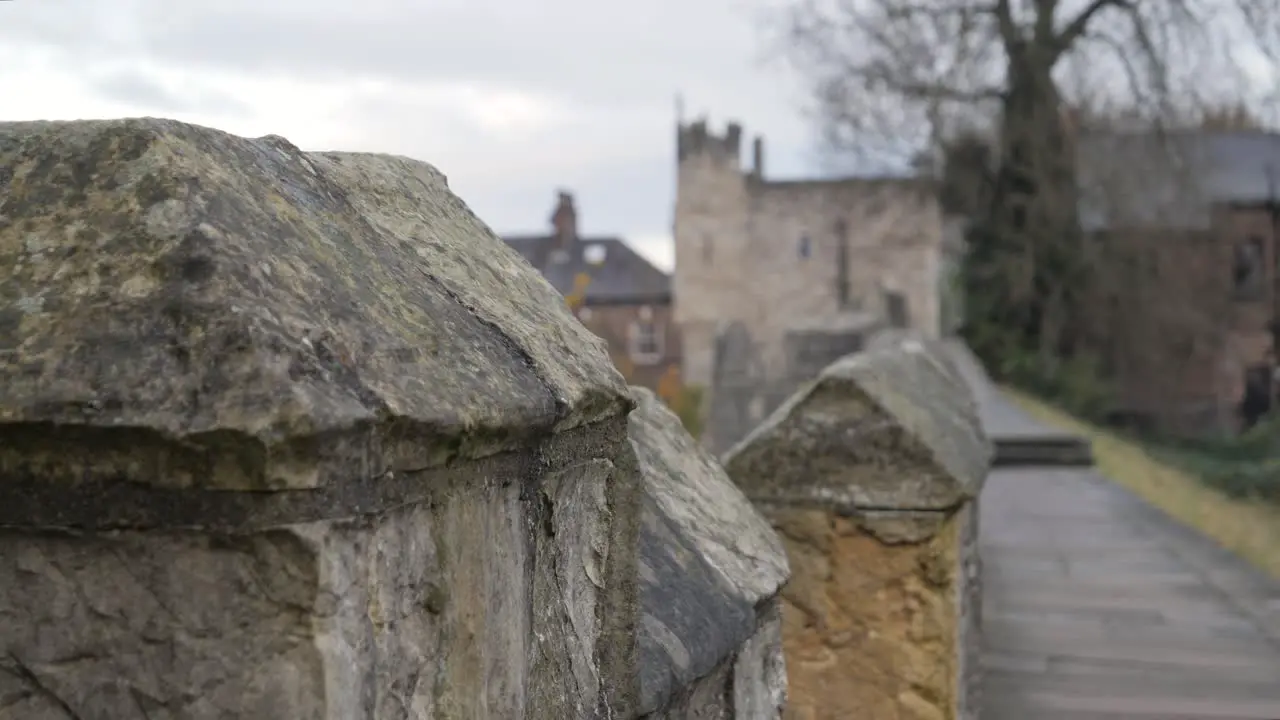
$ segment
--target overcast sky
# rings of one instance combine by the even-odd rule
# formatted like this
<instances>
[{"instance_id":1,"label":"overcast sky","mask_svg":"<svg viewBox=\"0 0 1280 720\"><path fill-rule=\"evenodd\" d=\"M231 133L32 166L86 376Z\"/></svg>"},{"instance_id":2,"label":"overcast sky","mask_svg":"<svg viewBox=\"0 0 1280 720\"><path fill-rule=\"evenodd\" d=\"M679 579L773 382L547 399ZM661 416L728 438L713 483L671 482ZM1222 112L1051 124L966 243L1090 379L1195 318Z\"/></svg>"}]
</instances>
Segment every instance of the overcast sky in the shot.
<instances>
[{"instance_id":1,"label":"overcast sky","mask_svg":"<svg viewBox=\"0 0 1280 720\"><path fill-rule=\"evenodd\" d=\"M798 175L812 165L812 134L802 115L800 90L776 64L763 62L758 0L650 0L635 4L586 0L16 0L0 3L0 120L149 116L180 118L248 136L281 134L305 149L384 151L430 161L446 173L453 188L499 233L546 229L557 187L576 193L583 232L621 235L662 266L669 267L674 170L675 95L683 93L687 115L708 114L714 126L740 118L749 134L765 133L770 173Z\"/></svg>"}]
</instances>

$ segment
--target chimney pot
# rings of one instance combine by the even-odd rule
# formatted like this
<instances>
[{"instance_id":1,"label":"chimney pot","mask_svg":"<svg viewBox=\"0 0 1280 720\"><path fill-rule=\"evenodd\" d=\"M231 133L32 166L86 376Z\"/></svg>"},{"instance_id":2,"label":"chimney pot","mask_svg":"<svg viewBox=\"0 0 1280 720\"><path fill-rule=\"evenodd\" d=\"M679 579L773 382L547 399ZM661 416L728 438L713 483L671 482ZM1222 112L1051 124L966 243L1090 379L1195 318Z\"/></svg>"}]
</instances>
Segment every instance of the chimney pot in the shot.
<instances>
[{"instance_id":1,"label":"chimney pot","mask_svg":"<svg viewBox=\"0 0 1280 720\"><path fill-rule=\"evenodd\" d=\"M558 246L562 249L568 249L570 245L577 240L577 215L573 196L571 192L564 190L558 192L557 204L551 218L551 221Z\"/></svg>"},{"instance_id":2,"label":"chimney pot","mask_svg":"<svg viewBox=\"0 0 1280 720\"><path fill-rule=\"evenodd\" d=\"M762 179L764 174L764 153L763 138L760 136L756 136L753 141L753 160L752 171L754 176L758 179Z\"/></svg>"}]
</instances>

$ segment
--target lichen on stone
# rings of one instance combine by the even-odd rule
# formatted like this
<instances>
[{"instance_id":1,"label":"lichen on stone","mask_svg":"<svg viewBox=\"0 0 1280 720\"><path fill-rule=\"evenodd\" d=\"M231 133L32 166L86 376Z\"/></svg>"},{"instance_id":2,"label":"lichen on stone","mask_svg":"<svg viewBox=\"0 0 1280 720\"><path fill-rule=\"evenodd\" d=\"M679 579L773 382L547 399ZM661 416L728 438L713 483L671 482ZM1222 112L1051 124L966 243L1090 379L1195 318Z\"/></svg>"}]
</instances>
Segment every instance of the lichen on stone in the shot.
<instances>
[{"instance_id":1,"label":"lichen on stone","mask_svg":"<svg viewBox=\"0 0 1280 720\"><path fill-rule=\"evenodd\" d=\"M24 442L0 442L0 472L9 477L34 475L69 482L112 479L162 487L250 490L320 487L338 478L420 469L516 447L526 438L624 413L632 406L624 384L598 341L568 314L555 291L449 191L441 173L425 163L389 156L302 152L279 137L250 139L164 119L3 123L0 129L0 436Z\"/></svg>"},{"instance_id":2,"label":"lichen on stone","mask_svg":"<svg viewBox=\"0 0 1280 720\"><path fill-rule=\"evenodd\" d=\"M824 369L819 376L796 392L748 436L723 456L725 468L753 501L787 504L816 504L851 512L863 510L940 511L954 508L978 494L989 467L991 451L975 411L968 387L938 356L939 350L911 340L845 357Z\"/></svg>"}]
</instances>

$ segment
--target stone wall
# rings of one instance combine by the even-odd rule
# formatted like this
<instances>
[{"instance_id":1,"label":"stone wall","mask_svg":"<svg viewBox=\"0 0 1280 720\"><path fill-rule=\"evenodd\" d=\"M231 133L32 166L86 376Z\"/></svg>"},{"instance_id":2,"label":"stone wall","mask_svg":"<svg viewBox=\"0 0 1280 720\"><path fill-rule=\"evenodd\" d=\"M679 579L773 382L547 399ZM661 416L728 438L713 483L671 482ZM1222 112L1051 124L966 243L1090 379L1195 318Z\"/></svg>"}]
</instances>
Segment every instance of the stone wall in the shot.
<instances>
[{"instance_id":1,"label":"stone wall","mask_svg":"<svg viewBox=\"0 0 1280 720\"><path fill-rule=\"evenodd\" d=\"M126 720L130 718L356 720L415 718L777 718L784 693L775 596L788 571L779 540L727 478L650 396L627 389L597 338L572 318L557 293L468 210L431 165L392 156L302 152L279 137L248 139L168 120L0 123L0 718Z\"/></svg>"},{"instance_id":2,"label":"stone wall","mask_svg":"<svg viewBox=\"0 0 1280 720\"><path fill-rule=\"evenodd\" d=\"M965 321L965 309L963 269L968 247L966 236L968 229L968 220L958 216L950 216L944 224L943 249L941 256L940 279L939 328L941 337L953 337L959 333Z\"/></svg>"},{"instance_id":3,"label":"stone wall","mask_svg":"<svg viewBox=\"0 0 1280 720\"><path fill-rule=\"evenodd\" d=\"M977 551L977 496L989 467L991 453L966 384L936 342L885 332L866 351L837 361L797 392L723 458L729 474L782 534L794 575L782 593L783 636L789 679L788 717L807 720L861 717L972 720L979 708L980 566Z\"/></svg>"},{"instance_id":4,"label":"stone wall","mask_svg":"<svg viewBox=\"0 0 1280 720\"><path fill-rule=\"evenodd\" d=\"M644 479L643 517L639 556L642 614L639 636L640 678L640 711L654 718L739 718L761 720L780 718L786 690L777 595L789 572L781 540L709 453L684 431L679 420L651 392L635 388L639 408L631 415L630 434Z\"/></svg>"},{"instance_id":5,"label":"stone wall","mask_svg":"<svg viewBox=\"0 0 1280 720\"><path fill-rule=\"evenodd\" d=\"M703 442L714 452L722 451L742 437L766 416L766 403L770 408L777 405L773 398L765 397L767 390L767 376L754 339L744 323L732 322L716 337L713 354L714 364L706 398L707 418L703 432Z\"/></svg>"}]
</instances>

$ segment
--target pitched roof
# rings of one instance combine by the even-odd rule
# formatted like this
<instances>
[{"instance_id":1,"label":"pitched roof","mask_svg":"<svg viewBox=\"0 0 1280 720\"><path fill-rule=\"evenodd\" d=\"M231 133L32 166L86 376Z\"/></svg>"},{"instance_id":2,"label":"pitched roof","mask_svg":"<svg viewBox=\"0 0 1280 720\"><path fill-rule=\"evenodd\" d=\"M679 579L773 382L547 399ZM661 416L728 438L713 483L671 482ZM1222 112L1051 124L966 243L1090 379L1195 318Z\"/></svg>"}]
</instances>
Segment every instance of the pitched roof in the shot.
<instances>
[{"instance_id":1,"label":"pitched roof","mask_svg":"<svg viewBox=\"0 0 1280 720\"><path fill-rule=\"evenodd\" d=\"M1280 199L1280 134L1260 131L1187 131L1161 134L1149 133L1091 133L1080 136L1077 146L1077 158L1081 189L1081 222L1088 231L1116 225L1151 225L1167 227L1208 227L1213 203L1260 203Z\"/></svg>"},{"instance_id":2,"label":"pitched roof","mask_svg":"<svg viewBox=\"0 0 1280 720\"><path fill-rule=\"evenodd\" d=\"M656 303L670 302L671 294L670 276L654 266L620 239L609 237L579 238L568 244L564 252L555 252L562 245L555 235L531 236L507 236L502 239L543 274L557 290L566 295L574 290L574 279L580 273L585 273L592 279L585 292L585 304Z\"/></svg>"}]
</instances>

